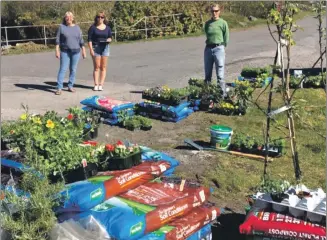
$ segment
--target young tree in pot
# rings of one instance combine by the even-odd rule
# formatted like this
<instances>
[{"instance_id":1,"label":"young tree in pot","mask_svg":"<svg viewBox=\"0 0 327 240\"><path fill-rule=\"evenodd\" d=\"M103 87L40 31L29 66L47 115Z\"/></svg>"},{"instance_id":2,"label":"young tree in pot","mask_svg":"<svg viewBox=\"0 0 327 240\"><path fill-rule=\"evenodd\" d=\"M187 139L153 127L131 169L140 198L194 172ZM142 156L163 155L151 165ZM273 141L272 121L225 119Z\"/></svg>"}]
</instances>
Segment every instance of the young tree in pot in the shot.
<instances>
[{"instance_id":1,"label":"young tree in pot","mask_svg":"<svg viewBox=\"0 0 327 240\"><path fill-rule=\"evenodd\" d=\"M282 79L282 86L280 87L281 93L285 106L291 106L292 96L294 95L295 91L291 94L290 89L290 75L291 53L291 48L295 43L293 37L294 32L299 28L294 19L294 15L298 12L297 4L289 1L280 2L278 7L274 6L267 11L267 25L270 33L277 46L277 52L282 53L277 60L278 53L276 56L274 64L276 67L278 60L280 60ZM299 159L295 135L295 127L293 115L293 108L289 108L287 111L289 133L291 144L292 155L294 170L296 179L300 182L301 176L301 172L299 164ZM270 129L270 117L268 114L267 119L267 126L265 140L265 147L266 149L264 169L264 178L267 174L267 162L270 137L269 133ZM270 90L268 104L268 109L267 113L269 114L271 110L272 95L274 91L273 87L274 77L270 84ZM286 46L287 61L286 68L286 76L285 76L283 52L283 46ZM270 27L271 24L275 25L277 34L277 40Z\"/></svg>"}]
</instances>

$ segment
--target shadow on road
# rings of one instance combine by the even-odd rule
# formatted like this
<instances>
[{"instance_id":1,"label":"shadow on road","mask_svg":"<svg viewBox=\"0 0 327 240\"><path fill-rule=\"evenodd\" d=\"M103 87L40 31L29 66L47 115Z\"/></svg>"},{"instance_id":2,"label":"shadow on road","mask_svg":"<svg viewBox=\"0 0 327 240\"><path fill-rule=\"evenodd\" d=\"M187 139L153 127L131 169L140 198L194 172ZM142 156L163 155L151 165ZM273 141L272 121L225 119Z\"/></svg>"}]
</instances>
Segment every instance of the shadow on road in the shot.
<instances>
[{"instance_id":1,"label":"shadow on road","mask_svg":"<svg viewBox=\"0 0 327 240\"><path fill-rule=\"evenodd\" d=\"M245 220L245 216L244 214L234 213L230 213L226 214L223 214L217 219L220 224L217 225L212 227L212 234L213 238L211 239L223 239L242 240L246 240L245 236L240 234L239 231L239 227Z\"/></svg>"},{"instance_id":2,"label":"shadow on road","mask_svg":"<svg viewBox=\"0 0 327 240\"><path fill-rule=\"evenodd\" d=\"M40 90L48 92L54 93L56 89L56 87L46 86L47 85L33 84L13 84L17 87L18 87L28 90Z\"/></svg>"},{"instance_id":3,"label":"shadow on road","mask_svg":"<svg viewBox=\"0 0 327 240\"><path fill-rule=\"evenodd\" d=\"M90 89L93 89L93 86L89 86L78 84L74 84L74 88ZM57 82L46 81L45 83L44 81L45 84L56 87L57 86ZM65 83L63 84L65 89L66 88L68 87L68 83Z\"/></svg>"}]
</instances>

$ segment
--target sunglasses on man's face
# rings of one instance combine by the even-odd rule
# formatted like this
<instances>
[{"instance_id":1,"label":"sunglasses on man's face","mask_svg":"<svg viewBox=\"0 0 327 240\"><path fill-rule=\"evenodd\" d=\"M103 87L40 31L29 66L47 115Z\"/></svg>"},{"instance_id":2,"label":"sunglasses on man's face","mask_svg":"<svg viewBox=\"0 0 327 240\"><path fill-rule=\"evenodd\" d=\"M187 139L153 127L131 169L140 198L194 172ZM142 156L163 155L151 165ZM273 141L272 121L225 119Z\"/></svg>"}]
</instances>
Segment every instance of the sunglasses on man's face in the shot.
<instances>
[{"instance_id":1,"label":"sunglasses on man's face","mask_svg":"<svg viewBox=\"0 0 327 240\"><path fill-rule=\"evenodd\" d=\"M221 10L212 10L213 13L216 13L220 11Z\"/></svg>"},{"instance_id":2,"label":"sunglasses on man's face","mask_svg":"<svg viewBox=\"0 0 327 240\"><path fill-rule=\"evenodd\" d=\"M97 16L98 19L104 19L106 17L102 16Z\"/></svg>"}]
</instances>

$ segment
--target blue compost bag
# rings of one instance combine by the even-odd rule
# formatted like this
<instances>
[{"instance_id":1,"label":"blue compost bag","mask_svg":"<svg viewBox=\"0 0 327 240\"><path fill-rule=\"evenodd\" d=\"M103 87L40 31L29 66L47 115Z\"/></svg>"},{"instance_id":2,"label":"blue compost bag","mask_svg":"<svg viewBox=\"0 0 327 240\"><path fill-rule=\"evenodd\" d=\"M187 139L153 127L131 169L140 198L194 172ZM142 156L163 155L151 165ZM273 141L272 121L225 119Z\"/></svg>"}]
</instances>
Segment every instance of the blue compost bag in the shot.
<instances>
[{"instance_id":1,"label":"blue compost bag","mask_svg":"<svg viewBox=\"0 0 327 240\"><path fill-rule=\"evenodd\" d=\"M158 114L160 113L145 112L139 112L139 115L150 118L161 120L162 118L162 113Z\"/></svg>"},{"instance_id":2,"label":"blue compost bag","mask_svg":"<svg viewBox=\"0 0 327 240\"><path fill-rule=\"evenodd\" d=\"M166 121L174 122L178 122L186 118L192 113L195 111L191 110L193 109L187 108L183 110L183 115L178 117L173 118L171 117L162 116L162 119Z\"/></svg>"},{"instance_id":3,"label":"blue compost bag","mask_svg":"<svg viewBox=\"0 0 327 240\"><path fill-rule=\"evenodd\" d=\"M67 215L61 215L59 219L60 221L67 220L71 218L76 221L81 221L81 220L89 218L90 216L96 220L100 225L104 227L108 235L116 239L123 240L131 240L138 239L144 235L146 224L146 213L151 211L156 208L150 206L138 203L131 201L118 197L113 197L87 211L75 214L68 213Z\"/></svg>"},{"instance_id":4,"label":"blue compost bag","mask_svg":"<svg viewBox=\"0 0 327 240\"><path fill-rule=\"evenodd\" d=\"M75 212L84 211L89 209L105 201L105 196L106 192L105 187L103 181L95 181L85 180L65 185L67 188L60 193L65 199L62 205L56 209L56 213L69 212Z\"/></svg>"},{"instance_id":5,"label":"blue compost bag","mask_svg":"<svg viewBox=\"0 0 327 240\"><path fill-rule=\"evenodd\" d=\"M133 108L135 104L134 103L117 100L109 98L103 96L99 96L95 95L95 96L90 97L83 100L80 103L86 106L91 107L95 109L102 110L108 112L115 113L122 110Z\"/></svg>"},{"instance_id":6,"label":"blue compost bag","mask_svg":"<svg viewBox=\"0 0 327 240\"><path fill-rule=\"evenodd\" d=\"M182 116L185 114L185 109L186 109L192 104L189 102L185 102L180 104L176 106L170 106L165 104L161 104L148 102L143 102L139 103L140 108L140 112L148 112L160 115L161 116L162 115L174 118ZM148 111L144 110L147 109Z\"/></svg>"}]
</instances>

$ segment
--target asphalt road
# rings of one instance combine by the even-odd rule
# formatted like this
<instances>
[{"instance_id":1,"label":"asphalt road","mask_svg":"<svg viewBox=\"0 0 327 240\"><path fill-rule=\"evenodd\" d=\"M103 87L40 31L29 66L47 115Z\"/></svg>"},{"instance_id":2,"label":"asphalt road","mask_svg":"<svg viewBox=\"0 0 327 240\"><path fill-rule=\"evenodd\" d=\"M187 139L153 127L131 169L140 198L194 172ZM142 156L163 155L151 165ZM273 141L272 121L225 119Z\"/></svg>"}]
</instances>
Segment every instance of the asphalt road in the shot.
<instances>
[{"instance_id":1,"label":"asphalt road","mask_svg":"<svg viewBox=\"0 0 327 240\"><path fill-rule=\"evenodd\" d=\"M203 64L204 36L195 37L112 45L107 71L108 72L104 94L113 97L137 101L141 96L134 94L129 91L137 90L158 85L166 84L172 87L180 87L185 85L190 77L203 77ZM95 93L90 90L93 84L92 75L92 62L90 56L79 62L76 84L77 93L71 93L65 92L60 96L53 95L59 64L59 60L55 58L54 52L28 54L7 56L2 56L1 61L1 114L3 119L14 119L22 112L21 103L27 104L33 112L40 112L51 109L62 112L70 106L78 105L80 100ZM230 80L238 74L244 65L263 65L271 63L275 53L276 46L265 26L252 29L233 31L230 35L230 42L226 52L226 77ZM316 20L310 16L297 23L304 29L295 33L296 46L293 51L294 62L297 67L308 66L318 58L318 33L316 29Z\"/></svg>"}]
</instances>

